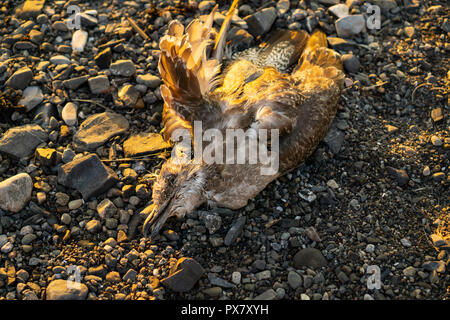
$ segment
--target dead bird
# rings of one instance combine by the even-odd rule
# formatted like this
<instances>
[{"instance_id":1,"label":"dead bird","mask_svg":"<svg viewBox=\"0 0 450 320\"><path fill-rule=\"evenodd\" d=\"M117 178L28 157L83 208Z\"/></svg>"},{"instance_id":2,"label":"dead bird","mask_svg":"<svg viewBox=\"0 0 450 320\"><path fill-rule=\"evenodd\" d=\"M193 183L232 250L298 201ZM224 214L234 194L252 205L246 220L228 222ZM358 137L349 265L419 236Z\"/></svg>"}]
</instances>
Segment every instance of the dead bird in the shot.
<instances>
[{"instance_id":1,"label":"dead bird","mask_svg":"<svg viewBox=\"0 0 450 320\"><path fill-rule=\"evenodd\" d=\"M155 237L170 216L182 218L203 204L234 209L242 208L272 181L298 167L315 149L326 133L336 113L343 84L344 75L340 55L327 47L326 35L318 29L311 36L304 31L276 31L268 40L259 46L237 53L226 51L226 37L238 0L234 0L218 34L212 28L216 6L206 20L195 19L185 28L176 20L170 22L167 33L160 41L159 69L163 82L160 88L164 101L163 120L165 137L174 144L171 158L164 163L153 185L152 203L140 213L148 215L142 227L144 236ZM269 158L278 161L278 165L263 173L264 164L253 156L250 149L255 145L266 150ZM194 159L190 158L193 146ZM211 141L206 146L204 140ZM235 132L246 133L240 136ZM262 139L264 129L266 133Z\"/></svg>"}]
</instances>

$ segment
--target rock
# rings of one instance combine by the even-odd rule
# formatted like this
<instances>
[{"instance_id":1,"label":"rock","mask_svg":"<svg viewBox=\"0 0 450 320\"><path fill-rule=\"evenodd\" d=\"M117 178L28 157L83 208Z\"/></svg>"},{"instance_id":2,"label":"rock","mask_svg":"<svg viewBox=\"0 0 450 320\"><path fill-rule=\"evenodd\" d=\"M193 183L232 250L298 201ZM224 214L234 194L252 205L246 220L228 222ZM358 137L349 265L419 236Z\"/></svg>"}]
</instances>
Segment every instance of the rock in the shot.
<instances>
[{"instance_id":1,"label":"rock","mask_svg":"<svg viewBox=\"0 0 450 320\"><path fill-rule=\"evenodd\" d=\"M90 197L98 195L104 192L113 186L119 180L114 171L104 165L100 160L97 155L91 154L86 156L79 158L61 166L58 170L58 183L59 183L67 187L74 188L80 192L85 200L89 199Z\"/></svg>"},{"instance_id":2,"label":"rock","mask_svg":"<svg viewBox=\"0 0 450 320\"><path fill-rule=\"evenodd\" d=\"M303 281L302 278L297 272L293 271L289 271L287 279L290 287L295 290L296 289L301 286L302 286Z\"/></svg>"},{"instance_id":3,"label":"rock","mask_svg":"<svg viewBox=\"0 0 450 320\"><path fill-rule=\"evenodd\" d=\"M89 76L85 75L86 76L82 76L70 79L64 80L63 83L64 87L68 88L69 89L75 90L82 86L84 83L88 82ZM107 87L108 89L109 87L109 81L106 82L108 82Z\"/></svg>"},{"instance_id":4,"label":"rock","mask_svg":"<svg viewBox=\"0 0 450 320\"><path fill-rule=\"evenodd\" d=\"M437 247L443 246L446 245L446 241L439 235L437 234L433 234L430 236L434 246Z\"/></svg>"},{"instance_id":5,"label":"rock","mask_svg":"<svg viewBox=\"0 0 450 320\"><path fill-rule=\"evenodd\" d=\"M204 273L204 269L198 262L191 258L180 258L177 262L175 266L170 270L169 276L161 280L161 283L165 286L176 292L186 292L192 289L197 282Z\"/></svg>"},{"instance_id":6,"label":"rock","mask_svg":"<svg viewBox=\"0 0 450 320\"><path fill-rule=\"evenodd\" d=\"M246 217L245 216L241 216L236 219L227 233L224 239L224 243L227 247L233 244L241 234L243 230L246 221Z\"/></svg>"},{"instance_id":7,"label":"rock","mask_svg":"<svg viewBox=\"0 0 450 320\"><path fill-rule=\"evenodd\" d=\"M143 84L147 86L148 88L152 89L156 89L161 83L161 79L157 76L150 74L146 74L142 75L138 75L136 78L136 82L139 84Z\"/></svg>"},{"instance_id":8,"label":"rock","mask_svg":"<svg viewBox=\"0 0 450 320\"><path fill-rule=\"evenodd\" d=\"M105 69L109 68L111 63L112 59L113 56L110 48L109 47L105 49L97 54L94 59L95 62L100 69Z\"/></svg>"},{"instance_id":9,"label":"rock","mask_svg":"<svg viewBox=\"0 0 450 320\"><path fill-rule=\"evenodd\" d=\"M136 280L137 272L133 269L129 269L125 275L123 276L122 280L125 281L129 280L133 282L134 281Z\"/></svg>"},{"instance_id":10,"label":"rock","mask_svg":"<svg viewBox=\"0 0 450 320\"><path fill-rule=\"evenodd\" d=\"M244 20L248 26L248 31L255 37L262 35L269 31L277 16L275 8L269 7L256 12L255 13L244 18Z\"/></svg>"},{"instance_id":11,"label":"rock","mask_svg":"<svg viewBox=\"0 0 450 320\"><path fill-rule=\"evenodd\" d=\"M414 36L415 32L415 28L413 26L409 26L404 28L404 33L408 36L406 37L412 38Z\"/></svg>"},{"instance_id":12,"label":"rock","mask_svg":"<svg viewBox=\"0 0 450 320\"><path fill-rule=\"evenodd\" d=\"M163 137L159 134L155 133L139 133L132 136L123 142L123 147L124 153L126 158L140 156L154 153L169 148L170 144L164 141Z\"/></svg>"},{"instance_id":13,"label":"rock","mask_svg":"<svg viewBox=\"0 0 450 320\"><path fill-rule=\"evenodd\" d=\"M26 107L27 112L31 110L41 103L43 101L44 97L44 96L40 87L34 86L30 86L32 87L27 87L23 92L22 97L18 104L20 104Z\"/></svg>"},{"instance_id":14,"label":"rock","mask_svg":"<svg viewBox=\"0 0 450 320\"><path fill-rule=\"evenodd\" d=\"M395 0L374 0L371 2L374 6L375 5L380 7L382 12L385 13L389 12L388 11L397 7L397 4Z\"/></svg>"},{"instance_id":15,"label":"rock","mask_svg":"<svg viewBox=\"0 0 450 320\"><path fill-rule=\"evenodd\" d=\"M209 232L209 234L213 234L214 233L221 228L222 220L220 216L216 214L211 214L207 212L199 212L199 217L204 223Z\"/></svg>"},{"instance_id":16,"label":"rock","mask_svg":"<svg viewBox=\"0 0 450 320\"><path fill-rule=\"evenodd\" d=\"M330 149L334 154L338 154L341 148L345 138L345 134L340 130L334 127L332 127L328 132L324 139L324 141Z\"/></svg>"},{"instance_id":17,"label":"rock","mask_svg":"<svg viewBox=\"0 0 450 320\"><path fill-rule=\"evenodd\" d=\"M6 82L5 84L9 87L13 88L14 89L22 89L26 88L33 78L33 74L30 68L26 67L25 67L18 70L12 74Z\"/></svg>"},{"instance_id":18,"label":"rock","mask_svg":"<svg viewBox=\"0 0 450 320\"><path fill-rule=\"evenodd\" d=\"M139 93L133 85L129 84L121 87L118 93L118 95L119 99L123 102L125 106L130 108L135 106L137 101L139 98Z\"/></svg>"},{"instance_id":19,"label":"rock","mask_svg":"<svg viewBox=\"0 0 450 320\"><path fill-rule=\"evenodd\" d=\"M352 54L345 54L343 55L342 56L342 60L345 70L350 73L356 73L359 71L360 65L359 59L354 55Z\"/></svg>"},{"instance_id":20,"label":"rock","mask_svg":"<svg viewBox=\"0 0 450 320\"><path fill-rule=\"evenodd\" d=\"M338 51L349 51L354 50L357 46L356 44L350 41L337 37L327 37L328 42L331 48Z\"/></svg>"},{"instance_id":21,"label":"rock","mask_svg":"<svg viewBox=\"0 0 450 320\"><path fill-rule=\"evenodd\" d=\"M98 76L89 78L88 82L90 89L93 94L100 94L105 93L109 91L110 85L108 77L105 75L100 75Z\"/></svg>"},{"instance_id":22,"label":"rock","mask_svg":"<svg viewBox=\"0 0 450 320\"><path fill-rule=\"evenodd\" d=\"M215 5L215 1L201 1L198 5L198 10L201 11L210 11Z\"/></svg>"},{"instance_id":23,"label":"rock","mask_svg":"<svg viewBox=\"0 0 450 320\"><path fill-rule=\"evenodd\" d=\"M403 246L406 247L411 247L411 242L406 238L402 238L400 241Z\"/></svg>"},{"instance_id":24,"label":"rock","mask_svg":"<svg viewBox=\"0 0 450 320\"><path fill-rule=\"evenodd\" d=\"M46 142L48 140L48 136L46 132L38 125L34 124L28 124L26 125L20 126L9 129L4 133L0 139L0 151L5 153L16 158L22 158L27 157L34 153L37 146L42 143Z\"/></svg>"},{"instance_id":25,"label":"rock","mask_svg":"<svg viewBox=\"0 0 450 320\"><path fill-rule=\"evenodd\" d=\"M110 271L106 276L106 281L112 282L115 283L119 283L121 280L120 275L119 273L115 271Z\"/></svg>"},{"instance_id":26,"label":"rock","mask_svg":"<svg viewBox=\"0 0 450 320\"><path fill-rule=\"evenodd\" d=\"M68 102L64 107L62 111L61 116L65 123L69 126L73 126L77 124L77 105L71 102Z\"/></svg>"},{"instance_id":27,"label":"rock","mask_svg":"<svg viewBox=\"0 0 450 320\"><path fill-rule=\"evenodd\" d=\"M403 274L408 277L414 277L416 273L416 269L412 266L410 266L408 267L403 270Z\"/></svg>"},{"instance_id":28,"label":"rock","mask_svg":"<svg viewBox=\"0 0 450 320\"><path fill-rule=\"evenodd\" d=\"M338 18L342 18L348 16L349 14L349 9L347 5L345 4L338 4L331 6L328 10Z\"/></svg>"},{"instance_id":29,"label":"rock","mask_svg":"<svg viewBox=\"0 0 450 320\"><path fill-rule=\"evenodd\" d=\"M440 108L436 108L431 111L431 117L434 123L441 121L443 118L442 109Z\"/></svg>"},{"instance_id":30,"label":"rock","mask_svg":"<svg viewBox=\"0 0 450 320\"><path fill-rule=\"evenodd\" d=\"M360 33L364 28L365 26L365 20L363 15L350 15L338 19L335 23L336 30L339 37L345 38L349 38Z\"/></svg>"},{"instance_id":31,"label":"rock","mask_svg":"<svg viewBox=\"0 0 450 320\"><path fill-rule=\"evenodd\" d=\"M232 273L231 280L233 283L237 285L240 284L242 275L241 274L240 272L236 271Z\"/></svg>"},{"instance_id":32,"label":"rock","mask_svg":"<svg viewBox=\"0 0 450 320\"><path fill-rule=\"evenodd\" d=\"M247 49L248 48L253 44L254 38L250 33L243 29L236 27L234 27L228 32L227 37L227 41L231 42L230 43L230 46L234 48L238 51Z\"/></svg>"},{"instance_id":33,"label":"rock","mask_svg":"<svg viewBox=\"0 0 450 320\"><path fill-rule=\"evenodd\" d=\"M66 194L61 192L57 192L55 195L55 202L60 206L66 206L70 200L70 196Z\"/></svg>"},{"instance_id":34,"label":"rock","mask_svg":"<svg viewBox=\"0 0 450 320\"><path fill-rule=\"evenodd\" d=\"M253 300L275 300L277 298L277 294L274 289L269 289L267 290L261 294L255 297Z\"/></svg>"},{"instance_id":35,"label":"rock","mask_svg":"<svg viewBox=\"0 0 450 320\"><path fill-rule=\"evenodd\" d=\"M314 248L304 248L306 249L302 249L294 256L293 260L294 266L298 269L304 266L305 266L313 268L319 268L323 267L327 265L327 261L319 250Z\"/></svg>"},{"instance_id":36,"label":"rock","mask_svg":"<svg viewBox=\"0 0 450 320\"><path fill-rule=\"evenodd\" d=\"M434 135L432 135L430 140L434 147L435 146L441 146L443 145L443 141L438 137Z\"/></svg>"},{"instance_id":37,"label":"rock","mask_svg":"<svg viewBox=\"0 0 450 320\"><path fill-rule=\"evenodd\" d=\"M101 229L101 225L100 221L94 219L87 222L85 226L87 231L91 233L96 233L100 231Z\"/></svg>"},{"instance_id":38,"label":"rock","mask_svg":"<svg viewBox=\"0 0 450 320\"><path fill-rule=\"evenodd\" d=\"M388 173L389 174L396 180L399 186L402 186L408 183L409 179L409 177L405 170L399 169L394 168L389 166L386 166L386 169Z\"/></svg>"},{"instance_id":39,"label":"rock","mask_svg":"<svg viewBox=\"0 0 450 320\"><path fill-rule=\"evenodd\" d=\"M80 126L78 131L73 138L73 145L76 151L96 150L96 149L108 141L112 137L123 134L129 129L129 124L127 119L120 114L109 112L105 112L103 113L95 114L87 118Z\"/></svg>"},{"instance_id":40,"label":"rock","mask_svg":"<svg viewBox=\"0 0 450 320\"><path fill-rule=\"evenodd\" d=\"M50 62L55 65L70 64L71 62L71 60L65 56L61 55L56 55L58 56L54 56L49 59Z\"/></svg>"},{"instance_id":41,"label":"rock","mask_svg":"<svg viewBox=\"0 0 450 320\"><path fill-rule=\"evenodd\" d=\"M114 204L113 202L108 199L103 199L97 206L97 211L101 219L105 219L110 218L117 212L117 208Z\"/></svg>"},{"instance_id":42,"label":"rock","mask_svg":"<svg viewBox=\"0 0 450 320\"><path fill-rule=\"evenodd\" d=\"M314 227L308 227L305 231L305 235L310 239L313 241L320 242L321 240L317 232Z\"/></svg>"},{"instance_id":43,"label":"rock","mask_svg":"<svg viewBox=\"0 0 450 320\"><path fill-rule=\"evenodd\" d=\"M37 17L42 11L45 1L46 0L26 0L23 4L16 9L16 15L20 18L22 19L33 18Z\"/></svg>"},{"instance_id":44,"label":"rock","mask_svg":"<svg viewBox=\"0 0 450 320\"><path fill-rule=\"evenodd\" d=\"M33 182L30 176L26 173L21 173L14 176L4 180L0 182L0 206L3 210L12 212L16 213L23 209L26 204L30 201L33 187Z\"/></svg>"},{"instance_id":45,"label":"rock","mask_svg":"<svg viewBox=\"0 0 450 320\"><path fill-rule=\"evenodd\" d=\"M88 37L88 33L86 31L82 30L77 30L73 33L72 38L72 43L71 41L72 51L83 52L87 42Z\"/></svg>"},{"instance_id":46,"label":"rock","mask_svg":"<svg viewBox=\"0 0 450 320\"><path fill-rule=\"evenodd\" d=\"M61 279L57 279L50 282L46 289L46 300L85 300L87 296L88 292L88 288L85 284Z\"/></svg>"},{"instance_id":47,"label":"rock","mask_svg":"<svg viewBox=\"0 0 450 320\"><path fill-rule=\"evenodd\" d=\"M135 74L136 70L136 68L132 60L118 60L110 65L110 70L112 75L119 76L129 77Z\"/></svg>"},{"instance_id":48,"label":"rock","mask_svg":"<svg viewBox=\"0 0 450 320\"><path fill-rule=\"evenodd\" d=\"M208 273L208 280L210 281L211 285L218 286L224 288L234 288L235 286L235 285L219 277L218 277L213 273Z\"/></svg>"},{"instance_id":49,"label":"rock","mask_svg":"<svg viewBox=\"0 0 450 320\"><path fill-rule=\"evenodd\" d=\"M289 11L290 5L290 1L288 0L278 0L277 5L276 3L276 8L279 16L283 15L284 14Z\"/></svg>"}]
</instances>

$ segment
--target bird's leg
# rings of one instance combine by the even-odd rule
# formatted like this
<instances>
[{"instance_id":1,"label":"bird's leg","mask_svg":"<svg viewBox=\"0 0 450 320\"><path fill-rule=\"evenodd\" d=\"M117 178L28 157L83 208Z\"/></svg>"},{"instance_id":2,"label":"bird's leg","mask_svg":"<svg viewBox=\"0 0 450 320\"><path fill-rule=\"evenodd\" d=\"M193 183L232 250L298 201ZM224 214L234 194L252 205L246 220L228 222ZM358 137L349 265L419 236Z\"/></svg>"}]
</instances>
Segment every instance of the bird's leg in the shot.
<instances>
[{"instance_id":1,"label":"bird's leg","mask_svg":"<svg viewBox=\"0 0 450 320\"><path fill-rule=\"evenodd\" d=\"M159 232L162 227L169 217L170 215L170 210L165 210L170 200L171 199L167 199L160 207L154 204L148 206L140 212L142 213L140 214L147 215L142 228L143 235L147 238L149 230L151 230L150 238L154 238Z\"/></svg>"},{"instance_id":2,"label":"bird's leg","mask_svg":"<svg viewBox=\"0 0 450 320\"><path fill-rule=\"evenodd\" d=\"M224 55L227 33L229 29L234 12L239 2L239 0L233 0L233 2L230 8L222 25L219 33L216 39L212 57L216 59L220 62L221 62Z\"/></svg>"}]
</instances>

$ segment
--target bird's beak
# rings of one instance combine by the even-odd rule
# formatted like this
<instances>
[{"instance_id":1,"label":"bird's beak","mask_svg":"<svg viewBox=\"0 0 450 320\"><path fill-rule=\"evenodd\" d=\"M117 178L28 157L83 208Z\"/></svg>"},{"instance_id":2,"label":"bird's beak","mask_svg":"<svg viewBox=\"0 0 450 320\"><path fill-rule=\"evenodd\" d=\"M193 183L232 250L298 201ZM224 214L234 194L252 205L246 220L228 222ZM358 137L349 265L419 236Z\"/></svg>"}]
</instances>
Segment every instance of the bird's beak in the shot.
<instances>
[{"instance_id":1,"label":"bird's beak","mask_svg":"<svg viewBox=\"0 0 450 320\"><path fill-rule=\"evenodd\" d=\"M171 199L167 199L161 206L151 205L146 207L140 214L148 214L144 222L142 231L145 238L147 238L150 230L150 239L156 237L164 224L170 216L170 210L165 210L170 200Z\"/></svg>"}]
</instances>

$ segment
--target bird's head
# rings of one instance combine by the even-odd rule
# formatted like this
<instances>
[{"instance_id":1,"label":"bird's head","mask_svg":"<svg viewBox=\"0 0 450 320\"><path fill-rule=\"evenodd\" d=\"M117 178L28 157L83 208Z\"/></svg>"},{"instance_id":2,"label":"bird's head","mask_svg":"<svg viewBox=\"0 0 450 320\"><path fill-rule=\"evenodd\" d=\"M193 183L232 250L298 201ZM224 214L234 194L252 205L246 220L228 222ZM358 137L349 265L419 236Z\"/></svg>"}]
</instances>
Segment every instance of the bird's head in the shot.
<instances>
[{"instance_id":1,"label":"bird's head","mask_svg":"<svg viewBox=\"0 0 450 320\"><path fill-rule=\"evenodd\" d=\"M193 162L178 162L171 158L164 163L158 176L154 182L152 192L153 204L145 209L143 213L148 214L143 226L143 231L144 237L150 236L151 239L158 234L162 227L169 217L175 216L180 219L184 217L186 213L192 212L205 201L204 193L204 189L207 177L207 171L205 167L200 164L196 164Z\"/></svg>"}]
</instances>

